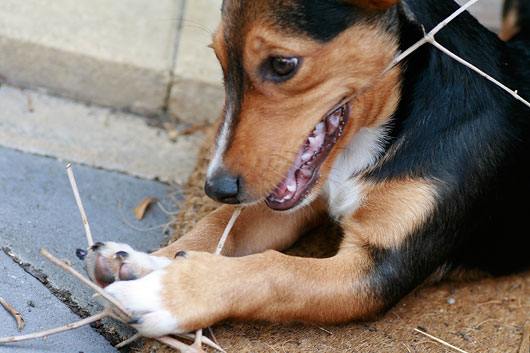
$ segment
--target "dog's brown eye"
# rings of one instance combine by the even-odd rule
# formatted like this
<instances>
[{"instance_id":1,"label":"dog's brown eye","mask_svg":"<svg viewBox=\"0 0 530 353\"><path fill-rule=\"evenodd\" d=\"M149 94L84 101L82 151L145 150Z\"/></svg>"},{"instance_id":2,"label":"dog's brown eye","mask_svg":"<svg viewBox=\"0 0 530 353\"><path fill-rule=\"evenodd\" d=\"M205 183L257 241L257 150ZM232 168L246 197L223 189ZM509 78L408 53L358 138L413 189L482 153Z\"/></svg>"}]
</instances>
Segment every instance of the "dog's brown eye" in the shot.
<instances>
[{"instance_id":1,"label":"dog's brown eye","mask_svg":"<svg viewBox=\"0 0 530 353\"><path fill-rule=\"evenodd\" d=\"M298 66L299 62L299 58L295 57L271 57L270 62L271 68L274 74L283 78L284 77L292 75L296 70Z\"/></svg>"}]
</instances>

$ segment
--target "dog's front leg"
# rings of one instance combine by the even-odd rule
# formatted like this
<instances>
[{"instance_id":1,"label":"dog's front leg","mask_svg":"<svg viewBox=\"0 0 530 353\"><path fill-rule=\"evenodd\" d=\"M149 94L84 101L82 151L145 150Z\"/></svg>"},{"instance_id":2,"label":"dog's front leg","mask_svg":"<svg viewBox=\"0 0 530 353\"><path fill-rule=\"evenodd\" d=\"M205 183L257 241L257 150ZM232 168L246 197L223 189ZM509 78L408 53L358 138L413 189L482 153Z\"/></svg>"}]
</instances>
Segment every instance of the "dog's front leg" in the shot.
<instances>
[{"instance_id":1,"label":"dog's front leg","mask_svg":"<svg viewBox=\"0 0 530 353\"><path fill-rule=\"evenodd\" d=\"M213 252L235 208L225 205L208 215L195 226L193 230L183 236L175 242L164 248L149 255L135 250L125 244L110 242L98 243L91 248L85 261L85 266L91 279L104 286L119 280L128 280L140 278L153 271L159 270L170 264L178 253L188 250ZM271 210L262 203L247 207L238 218L229 236L222 253L226 256L242 256L271 249L282 250L292 245L300 235L323 221L326 216L323 200L317 200L309 206L292 213L280 213Z\"/></svg>"},{"instance_id":2,"label":"dog's front leg","mask_svg":"<svg viewBox=\"0 0 530 353\"><path fill-rule=\"evenodd\" d=\"M239 257L229 257L194 251L184 251L169 265L138 280L116 282L107 288L136 318L132 323L143 335L154 336L177 332L191 331L227 318L272 320L277 321L304 321L324 323L338 322L367 317L389 306L425 279L445 258L444 252L452 241L427 223L435 207L437 194L432 183L422 180L402 180L366 186L365 202L352 216L343 218L341 224L344 230L344 239L338 254L330 258L318 259L293 257L271 250L262 253Z\"/></svg>"},{"instance_id":3,"label":"dog's front leg","mask_svg":"<svg viewBox=\"0 0 530 353\"><path fill-rule=\"evenodd\" d=\"M299 236L324 221L326 216L324 200L318 199L310 205L294 212L284 213L273 211L262 202L245 208L237 220L223 249L222 254L226 256L242 256L260 252L270 249L279 250L284 250L294 243ZM234 206L224 205L200 221L190 232L184 235L172 244L153 253L153 255L173 258L178 251L191 250L214 252L221 236L228 222L234 211Z\"/></svg>"},{"instance_id":4,"label":"dog's front leg","mask_svg":"<svg viewBox=\"0 0 530 353\"><path fill-rule=\"evenodd\" d=\"M121 281L108 286L107 291L118 299L135 318L131 323L145 336L158 336L171 333L187 332L202 328L227 318L285 321L337 322L362 317L380 307L380 302L372 297L369 286L365 280L368 261L358 254L349 250L327 259L314 259L289 256L270 250L263 253L234 258L193 251L181 253L177 260L162 270L156 271L136 281Z\"/></svg>"},{"instance_id":5,"label":"dog's front leg","mask_svg":"<svg viewBox=\"0 0 530 353\"><path fill-rule=\"evenodd\" d=\"M364 203L352 216L343 218L344 239L338 254L330 258L318 259L293 257L271 250L262 253L239 257L225 257L204 252L190 251L181 252L171 264L136 281L123 281L110 285L107 290L121 301L130 312L138 317L132 322L142 334L154 336L175 332L191 331L227 318L329 323L365 318L389 306L425 279L445 259L443 251L451 242L434 228L426 226L435 206L436 192L432 184L422 180L404 180L365 186L366 194Z\"/></svg>"}]
</instances>

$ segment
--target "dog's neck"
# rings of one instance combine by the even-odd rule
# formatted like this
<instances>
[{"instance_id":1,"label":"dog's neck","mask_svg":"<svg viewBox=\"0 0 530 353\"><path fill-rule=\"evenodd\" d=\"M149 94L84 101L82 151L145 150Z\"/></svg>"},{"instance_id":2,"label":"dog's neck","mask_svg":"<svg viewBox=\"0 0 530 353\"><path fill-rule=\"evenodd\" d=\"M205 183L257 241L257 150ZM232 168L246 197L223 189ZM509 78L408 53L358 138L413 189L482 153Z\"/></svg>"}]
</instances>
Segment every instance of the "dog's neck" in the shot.
<instances>
[{"instance_id":1,"label":"dog's neck","mask_svg":"<svg viewBox=\"0 0 530 353\"><path fill-rule=\"evenodd\" d=\"M439 160L445 152L434 145L449 147L440 140L449 130L458 135L457 128L466 124L481 124L496 123L484 118L479 112L497 109L495 103L500 99L512 99L507 95L503 95L499 88L492 84L484 84L484 78L464 66L430 44L425 44L409 56L403 64L403 79L401 100L393 118L386 151L391 153L399 147L401 153L394 153L395 157L385 159L385 163L378 164L370 176L377 179L402 177L406 172L408 176L429 177L437 173L445 173L446 165ZM445 47L459 56L475 65L502 82L505 78L500 68L505 44L493 33L482 26L469 14L465 12L451 22L436 35L436 40ZM399 5L400 37L401 50L407 49L435 26L441 22L458 8L457 4L451 1L429 0L406 0ZM431 169L423 166L426 160L431 160L434 164ZM424 157L428 150L434 155L430 159ZM429 170L431 174L424 176L425 170ZM492 134L495 126L490 126ZM488 131L488 127L479 131Z\"/></svg>"},{"instance_id":2,"label":"dog's neck","mask_svg":"<svg viewBox=\"0 0 530 353\"><path fill-rule=\"evenodd\" d=\"M339 155L323 190L323 195L328 201L330 214L335 218L351 214L357 209L362 199L360 182L364 178L382 179L414 174L423 177L424 170L437 170L441 172L448 166L442 163L431 169L423 168L424 154L437 150L431 146L449 129L455 129L458 125L469 123L468 119L477 118L476 111L488 106L500 92L494 85L488 86L485 92L472 93L485 85L477 84L477 80L484 80L481 76L471 71L431 45L426 44L408 58L403 65L403 82L401 103L390 122L381 127L364 129L354 136L347 149ZM449 49L499 78L501 74L498 65L504 44L492 33L480 25L467 13L463 13L436 36L437 40ZM378 21L389 32L397 31L400 42L401 50L405 50L458 8L457 4L451 1L429 0L404 0L396 7L387 11ZM415 127L426 126L422 137L410 133ZM419 167L416 171L409 169L410 165ZM432 161L436 161L437 156L433 156ZM412 162L417 157L419 163ZM401 153L394 153L399 148Z\"/></svg>"}]
</instances>

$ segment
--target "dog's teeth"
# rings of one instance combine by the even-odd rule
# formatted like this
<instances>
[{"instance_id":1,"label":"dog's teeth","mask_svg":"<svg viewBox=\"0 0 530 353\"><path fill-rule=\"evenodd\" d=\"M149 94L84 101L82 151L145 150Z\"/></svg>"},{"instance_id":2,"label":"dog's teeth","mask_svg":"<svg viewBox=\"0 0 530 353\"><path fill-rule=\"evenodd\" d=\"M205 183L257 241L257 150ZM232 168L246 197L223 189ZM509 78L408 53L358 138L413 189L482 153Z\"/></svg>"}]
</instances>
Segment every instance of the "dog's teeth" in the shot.
<instances>
[{"instance_id":1,"label":"dog's teeth","mask_svg":"<svg viewBox=\"0 0 530 353\"><path fill-rule=\"evenodd\" d=\"M315 130L318 132L323 132L325 128L325 126L324 122L320 122L316 125Z\"/></svg>"},{"instance_id":2,"label":"dog's teeth","mask_svg":"<svg viewBox=\"0 0 530 353\"><path fill-rule=\"evenodd\" d=\"M291 199L292 199L292 195L290 194L286 195L282 200L282 202L287 201Z\"/></svg>"},{"instance_id":3,"label":"dog's teeth","mask_svg":"<svg viewBox=\"0 0 530 353\"><path fill-rule=\"evenodd\" d=\"M339 124L340 120L340 118L338 114L333 114L326 119L327 121L331 126L336 128Z\"/></svg>"},{"instance_id":4,"label":"dog's teeth","mask_svg":"<svg viewBox=\"0 0 530 353\"><path fill-rule=\"evenodd\" d=\"M318 134L313 138L309 138L310 144L310 146L315 148L315 149L319 148L323 141L325 136L323 135L325 134Z\"/></svg>"},{"instance_id":5,"label":"dog's teeth","mask_svg":"<svg viewBox=\"0 0 530 353\"><path fill-rule=\"evenodd\" d=\"M288 184L287 187L286 187L289 192L295 192L296 190L296 182L290 184Z\"/></svg>"},{"instance_id":6,"label":"dog's teeth","mask_svg":"<svg viewBox=\"0 0 530 353\"><path fill-rule=\"evenodd\" d=\"M313 154L309 152L305 152L307 153L302 154L301 158L303 162L307 161L308 160L312 157Z\"/></svg>"},{"instance_id":7,"label":"dog's teeth","mask_svg":"<svg viewBox=\"0 0 530 353\"><path fill-rule=\"evenodd\" d=\"M307 178L310 178L312 174L311 170L309 169L301 169L302 175Z\"/></svg>"}]
</instances>

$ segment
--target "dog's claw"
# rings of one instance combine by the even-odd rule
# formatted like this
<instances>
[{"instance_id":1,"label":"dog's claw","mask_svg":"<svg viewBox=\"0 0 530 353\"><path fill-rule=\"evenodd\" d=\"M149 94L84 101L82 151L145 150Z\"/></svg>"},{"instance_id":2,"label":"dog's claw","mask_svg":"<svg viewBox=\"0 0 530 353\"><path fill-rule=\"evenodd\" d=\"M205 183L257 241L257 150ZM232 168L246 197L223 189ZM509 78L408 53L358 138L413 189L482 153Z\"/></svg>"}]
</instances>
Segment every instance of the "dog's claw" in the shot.
<instances>
[{"instance_id":1,"label":"dog's claw","mask_svg":"<svg viewBox=\"0 0 530 353\"><path fill-rule=\"evenodd\" d=\"M180 257L187 258L188 258L188 255L186 251L180 251L176 253L174 257L175 259Z\"/></svg>"},{"instance_id":2,"label":"dog's claw","mask_svg":"<svg viewBox=\"0 0 530 353\"><path fill-rule=\"evenodd\" d=\"M134 318L130 319L132 320L127 321L127 324L132 325L137 325L142 323L143 321L144 320L140 317L136 317Z\"/></svg>"},{"instance_id":3,"label":"dog's claw","mask_svg":"<svg viewBox=\"0 0 530 353\"><path fill-rule=\"evenodd\" d=\"M90 250L95 251L96 251L101 248L101 247L105 245L104 244L100 242L97 242L93 244L90 248Z\"/></svg>"},{"instance_id":4,"label":"dog's claw","mask_svg":"<svg viewBox=\"0 0 530 353\"><path fill-rule=\"evenodd\" d=\"M76 249L76 252L75 253L77 257L81 260L85 260L87 254L86 250L80 249Z\"/></svg>"},{"instance_id":5,"label":"dog's claw","mask_svg":"<svg viewBox=\"0 0 530 353\"><path fill-rule=\"evenodd\" d=\"M129 257L129 254L127 252L123 251L119 251L113 256L117 259L123 262L123 261Z\"/></svg>"}]
</instances>

